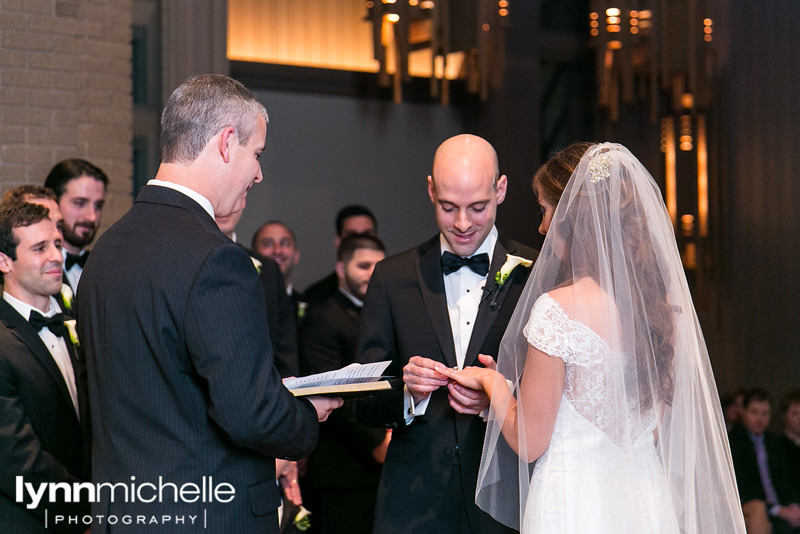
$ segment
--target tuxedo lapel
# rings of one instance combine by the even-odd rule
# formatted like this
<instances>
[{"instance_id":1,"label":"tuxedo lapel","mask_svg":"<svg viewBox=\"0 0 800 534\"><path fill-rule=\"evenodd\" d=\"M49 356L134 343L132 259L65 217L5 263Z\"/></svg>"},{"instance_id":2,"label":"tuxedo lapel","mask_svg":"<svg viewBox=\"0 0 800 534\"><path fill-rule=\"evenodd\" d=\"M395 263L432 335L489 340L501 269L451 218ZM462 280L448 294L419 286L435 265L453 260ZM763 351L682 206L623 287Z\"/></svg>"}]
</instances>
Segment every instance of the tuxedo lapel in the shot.
<instances>
[{"instance_id":1,"label":"tuxedo lapel","mask_svg":"<svg viewBox=\"0 0 800 534\"><path fill-rule=\"evenodd\" d=\"M508 292L506 286L501 286L496 296L491 293L495 288L495 276L505 262L507 254L513 254L516 250L514 246L500 236L497 241L486 283L484 295L479 306L478 312L466 353L464 366L474 365L477 360L477 356L496 317ZM497 357L497 354L491 356ZM495 305L491 306L494 301Z\"/></svg>"},{"instance_id":2,"label":"tuxedo lapel","mask_svg":"<svg viewBox=\"0 0 800 534\"><path fill-rule=\"evenodd\" d=\"M88 422L89 414L88 410L87 387L87 381L85 361L80 356L78 347L74 345L68 335L65 339L65 343L67 347L73 369L73 373L76 381L76 390L78 403L79 419L81 423Z\"/></svg>"},{"instance_id":3,"label":"tuxedo lapel","mask_svg":"<svg viewBox=\"0 0 800 534\"><path fill-rule=\"evenodd\" d=\"M4 300L0 298L0 317L15 337L21 341L31 352L36 359L47 371L56 384L64 400L72 409L75 414L74 406L63 376L57 364L44 343L29 322L24 318L9 304ZM69 340L66 345L70 346Z\"/></svg>"},{"instance_id":4,"label":"tuxedo lapel","mask_svg":"<svg viewBox=\"0 0 800 534\"><path fill-rule=\"evenodd\" d=\"M420 247L420 254L415 265L421 293L429 317L444 356L445 362L448 366L453 367L457 365L455 349L448 311L441 265L441 255L439 245L439 240L438 236Z\"/></svg>"}]
</instances>

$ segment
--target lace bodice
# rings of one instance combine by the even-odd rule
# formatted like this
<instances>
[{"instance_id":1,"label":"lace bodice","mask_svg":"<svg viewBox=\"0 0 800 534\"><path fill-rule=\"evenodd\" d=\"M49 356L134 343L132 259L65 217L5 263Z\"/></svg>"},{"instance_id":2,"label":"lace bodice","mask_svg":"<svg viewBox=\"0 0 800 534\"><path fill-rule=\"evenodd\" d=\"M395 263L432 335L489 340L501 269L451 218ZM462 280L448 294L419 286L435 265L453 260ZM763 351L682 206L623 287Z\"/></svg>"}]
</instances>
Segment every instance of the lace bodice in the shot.
<instances>
[{"instance_id":1,"label":"lace bodice","mask_svg":"<svg viewBox=\"0 0 800 534\"><path fill-rule=\"evenodd\" d=\"M606 358L611 352L606 342L584 324L570 319L554 299L545 293L536 302L532 310L530 319L522 332L530 344L536 348L552 356L561 358L566 363L566 372L564 388L564 397L573 407L580 414L601 430L605 429L607 419L605 411L606 373Z\"/></svg>"},{"instance_id":2,"label":"lace bodice","mask_svg":"<svg viewBox=\"0 0 800 534\"><path fill-rule=\"evenodd\" d=\"M584 324L570 318L549 294L545 293L537 299L523 333L530 344L549 355L560 358L565 362L566 370L563 396L575 411L616 442L630 432L634 438L652 429L654 422L653 414L648 411L641 420L641 413L635 402L625 400L624 386L614 384L609 377L619 376L612 372L614 366L624 366L624 356L612 350L603 338ZM614 409L622 404L627 405L627 410Z\"/></svg>"}]
</instances>

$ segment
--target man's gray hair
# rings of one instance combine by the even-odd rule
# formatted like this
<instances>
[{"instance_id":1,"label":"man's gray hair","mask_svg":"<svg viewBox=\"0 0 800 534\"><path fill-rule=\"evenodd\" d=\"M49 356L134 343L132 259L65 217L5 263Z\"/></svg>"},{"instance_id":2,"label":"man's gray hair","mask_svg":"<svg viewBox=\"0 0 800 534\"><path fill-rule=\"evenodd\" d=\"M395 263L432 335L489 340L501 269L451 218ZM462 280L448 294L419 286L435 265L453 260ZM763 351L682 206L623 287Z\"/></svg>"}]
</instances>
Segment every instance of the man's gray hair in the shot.
<instances>
[{"instance_id":1,"label":"man's gray hair","mask_svg":"<svg viewBox=\"0 0 800 534\"><path fill-rule=\"evenodd\" d=\"M229 126L234 127L239 144L246 144L257 130L257 121L253 120L254 115L259 114L268 122L267 111L254 94L237 81L227 76L215 74L204 74L190 77L172 93L164 109L161 119L161 158L163 163L186 163L194 161L200 154L210 139L222 129Z\"/></svg>"}]
</instances>

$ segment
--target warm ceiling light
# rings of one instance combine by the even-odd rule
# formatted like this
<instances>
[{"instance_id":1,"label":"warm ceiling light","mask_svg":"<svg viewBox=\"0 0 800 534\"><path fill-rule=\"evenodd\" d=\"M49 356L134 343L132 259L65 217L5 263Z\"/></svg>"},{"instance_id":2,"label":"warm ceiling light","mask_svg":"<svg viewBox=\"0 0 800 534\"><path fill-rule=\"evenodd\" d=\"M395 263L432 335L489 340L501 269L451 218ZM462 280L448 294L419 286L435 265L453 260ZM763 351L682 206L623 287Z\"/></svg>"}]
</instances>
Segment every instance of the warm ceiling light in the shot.
<instances>
[{"instance_id":1,"label":"warm ceiling light","mask_svg":"<svg viewBox=\"0 0 800 534\"><path fill-rule=\"evenodd\" d=\"M398 14L392 13L388 13L390 14L386 14L383 16L383 20L390 23L394 23L398 22L400 18Z\"/></svg>"},{"instance_id":2,"label":"warm ceiling light","mask_svg":"<svg viewBox=\"0 0 800 534\"><path fill-rule=\"evenodd\" d=\"M613 50L617 50L622 48L622 42L618 40L610 40L612 41L608 41L607 46L608 49Z\"/></svg>"},{"instance_id":3,"label":"warm ceiling light","mask_svg":"<svg viewBox=\"0 0 800 534\"><path fill-rule=\"evenodd\" d=\"M616 8L608 8L606 11L606 15L610 17L616 17L621 15L621 13L620 9Z\"/></svg>"},{"instance_id":4,"label":"warm ceiling light","mask_svg":"<svg viewBox=\"0 0 800 534\"><path fill-rule=\"evenodd\" d=\"M499 9L498 14L499 12L499 15L504 17L508 15L508 10L506 9Z\"/></svg>"},{"instance_id":5,"label":"warm ceiling light","mask_svg":"<svg viewBox=\"0 0 800 534\"><path fill-rule=\"evenodd\" d=\"M498 6L501 8L507 8L508 6L508 1L506 0L501 0L498 2Z\"/></svg>"}]
</instances>

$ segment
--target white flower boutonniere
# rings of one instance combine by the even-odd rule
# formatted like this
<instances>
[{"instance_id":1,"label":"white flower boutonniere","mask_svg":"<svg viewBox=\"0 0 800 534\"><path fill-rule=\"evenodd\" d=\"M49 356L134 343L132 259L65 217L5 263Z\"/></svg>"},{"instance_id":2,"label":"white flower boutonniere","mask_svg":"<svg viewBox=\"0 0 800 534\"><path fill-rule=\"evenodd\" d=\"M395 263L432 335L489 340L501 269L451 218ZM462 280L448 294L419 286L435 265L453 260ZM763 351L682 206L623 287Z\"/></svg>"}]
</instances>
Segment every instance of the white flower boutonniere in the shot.
<instances>
[{"instance_id":1,"label":"white flower boutonniere","mask_svg":"<svg viewBox=\"0 0 800 534\"><path fill-rule=\"evenodd\" d=\"M501 286L505 283L513 270L519 265L521 265L527 268L531 266L533 261L519 256L508 254L506 261L501 268L495 275L495 281L496 285Z\"/></svg>"},{"instance_id":2,"label":"white flower boutonniere","mask_svg":"<svg viewBox=\"0 0 800 534\"><path fill-rule=\"evenodd\" d=\"M297 530L303 532L309 529L311 525L311 512L306 509L301 505L297 514L293 520L293 524Z\"/></svg>"},{"instance_id":3,"label":"white flower boutonniere","mask_svg":"<svg viewBox=\"0 0 800 534\"><path fill-rule=\"evenodd\" d=\"M251 260L256 269L257 273L259 274L261 273L262 265L263 265L261 261L251 256Z\"/></svg>"},{"instance_id":4,"label":"white flower boutonniere","mask_svg":"<svg viewBox=\"0 0 800 534\"><path fill-rule=\"evenodd\" d=\"M74 294L70 286L66 284L62 284L61 290L60 292L64 306L66 309L66 311L71 311L73 307Z\"/></svg>"},{"instance_id":5,"label":"white flower boutonniere","mask_svg":"<svg viewBox=\"0 0 800 534\"><path fill-rule=\"evenodd\" d=\"M534 264L531 260L518 256L507 254L506 261L495 275L494 280L494 285L492 289L488 289L484 288L485 294L483 298L491 296L490 307L495 308L498 304L497 298L503 285L505 284L513 270L520 265L527 268Z\"/></svg>"},{"instance_id":6,"label":"white flower boutonniere","mask_svg":"<svg viewBox=\"0 0 800 534\"><path fill-rule=\"evenodd\" d=\"M76 321L74 320L65 320L64 324L67 329L70 339L73 345L77 348L80 346L79 340L77 332Z\"/></svg>"}]
</instances>

